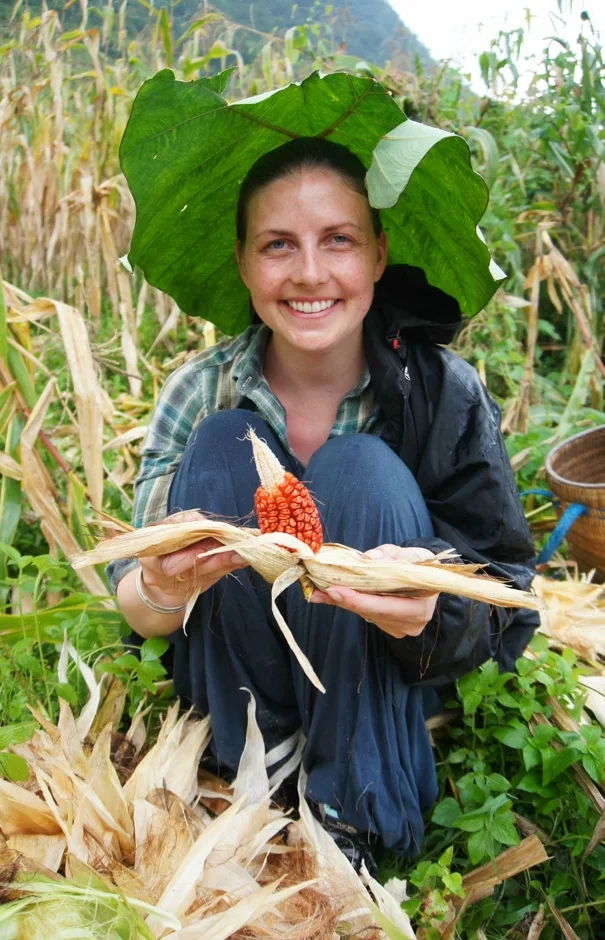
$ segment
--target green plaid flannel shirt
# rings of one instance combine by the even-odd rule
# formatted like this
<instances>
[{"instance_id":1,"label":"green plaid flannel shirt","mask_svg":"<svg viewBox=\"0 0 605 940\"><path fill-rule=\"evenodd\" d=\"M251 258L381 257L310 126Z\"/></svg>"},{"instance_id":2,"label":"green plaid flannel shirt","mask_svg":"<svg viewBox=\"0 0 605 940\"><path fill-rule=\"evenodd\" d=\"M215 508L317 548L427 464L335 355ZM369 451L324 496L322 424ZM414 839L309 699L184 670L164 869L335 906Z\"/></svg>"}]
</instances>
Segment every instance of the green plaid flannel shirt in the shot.
<instances>
[{"instance_id":1,"label":"green plaid flannel shirt","mask_svg":"<svg viewBox=\"0 0 605 940\"><path fill-rule=\"evenodd\" d=\"M271 331L265 325L254 325L235 338L224 341L196 355L173 373L164 384L144 440L141 467L135 483L135 496L132 520L134 527L141 527L165 518L168 513L168 496L170 485L182 458L190 435L204 417L222 410L239 408L246 399L252 405L252 409L270 425L286 451L296 460L288 442L285 410L270 388L263 375L262 366L264 351ZM367 369L359 384L345 395L339 406L330 437L354 433L379 433L378 408ZM137 564L135 560L127 559L109 563L107 573L113 590L122 577Z\"/></svg>"}]
</instances>

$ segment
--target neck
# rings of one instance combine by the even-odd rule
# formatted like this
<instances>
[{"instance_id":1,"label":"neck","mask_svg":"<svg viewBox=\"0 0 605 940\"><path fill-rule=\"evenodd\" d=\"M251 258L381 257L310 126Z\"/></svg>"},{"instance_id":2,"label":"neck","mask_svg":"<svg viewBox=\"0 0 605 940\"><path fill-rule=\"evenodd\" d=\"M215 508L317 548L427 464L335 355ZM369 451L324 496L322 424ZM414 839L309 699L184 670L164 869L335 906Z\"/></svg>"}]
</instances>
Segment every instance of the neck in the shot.
<instances>
[{"instance_id":1,"label":"neck","mask_svg":"<svg viewBox=\"0 0 605 940\"><path fill-rule=\"evenodd\" d=\"M271 386L280 384L285 379L292 392L329 391L343 395L357 384L360 380L365 368L365 357L361 330L356 334L343 340L337 348L326 350L319 354L291 347L274 334L270 339L265 353L264 366L265 377Z\"/></svg>"}]
</instances>

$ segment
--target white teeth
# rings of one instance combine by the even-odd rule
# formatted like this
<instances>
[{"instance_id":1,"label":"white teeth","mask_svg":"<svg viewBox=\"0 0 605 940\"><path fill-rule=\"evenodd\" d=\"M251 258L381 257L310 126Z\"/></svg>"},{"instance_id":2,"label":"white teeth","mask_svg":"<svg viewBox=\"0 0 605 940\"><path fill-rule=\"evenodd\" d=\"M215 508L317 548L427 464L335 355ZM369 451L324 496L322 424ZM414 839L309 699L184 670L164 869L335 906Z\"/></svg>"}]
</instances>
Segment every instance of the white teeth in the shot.
<instances>
[{"instance_id":1,"label":"white teeth","mask_svg":"<svg viewBox=\"0 0 605 940\"><path fill-rule=\"evenodd\" d=\"M287 301L288 305L298 312L309 313L320 312L332 306L335 302L335 300L327 300L323 301L316 301L312 303L305 302L303 303L295 301Z\"/></svg>"}]
</instances>

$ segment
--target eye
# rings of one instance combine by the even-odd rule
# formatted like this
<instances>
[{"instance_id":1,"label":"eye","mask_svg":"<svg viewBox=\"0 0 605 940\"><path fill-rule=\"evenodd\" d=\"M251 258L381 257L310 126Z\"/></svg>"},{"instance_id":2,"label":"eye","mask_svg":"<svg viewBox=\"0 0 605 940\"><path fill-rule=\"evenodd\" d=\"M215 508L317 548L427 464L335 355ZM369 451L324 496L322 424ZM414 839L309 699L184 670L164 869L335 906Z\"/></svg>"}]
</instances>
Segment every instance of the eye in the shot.
<instances>
[{"instance_id":1,"label":"eye","mask_svg":"<svg viewBox=\"0 0 605 940\"><path fill-rule=\"evenodd\" d=\"M330 239L338 245L345 245L351 242L351 240L348 236L340 234L335 234Z\"/></svg>"},{"instance_id":2,"label":"eye","mask_svg":"<svg viewBox=\"0 0 605 940\"><path fill-rule=\"evenodd\" d=\"M287 242L283 239L275 239L267 244L266 249L281 250L286 247Z\"/></svg>"}]
</instances>

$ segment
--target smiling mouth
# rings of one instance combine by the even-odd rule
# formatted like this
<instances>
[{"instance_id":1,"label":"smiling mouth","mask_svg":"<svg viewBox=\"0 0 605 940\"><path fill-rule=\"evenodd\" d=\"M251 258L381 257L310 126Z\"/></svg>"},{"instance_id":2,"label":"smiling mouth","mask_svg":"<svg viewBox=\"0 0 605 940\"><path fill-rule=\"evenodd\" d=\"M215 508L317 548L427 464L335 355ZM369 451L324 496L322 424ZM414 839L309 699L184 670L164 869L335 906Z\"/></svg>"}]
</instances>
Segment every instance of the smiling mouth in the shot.
<instances>
[{"instance_id":1,"label":"smiling mouth","mask_svg":"<svg viewBox=\"0 0 605 940\"><path fill-rule=\"evenodd\" d=\"M320 300L312 302L301 302L293 300L285 300L284 303L293 310L299 313L319 313L329 309L335 305L338 301L337 299L329 299L325 300Z\"/></svg>"}]
</instances>

